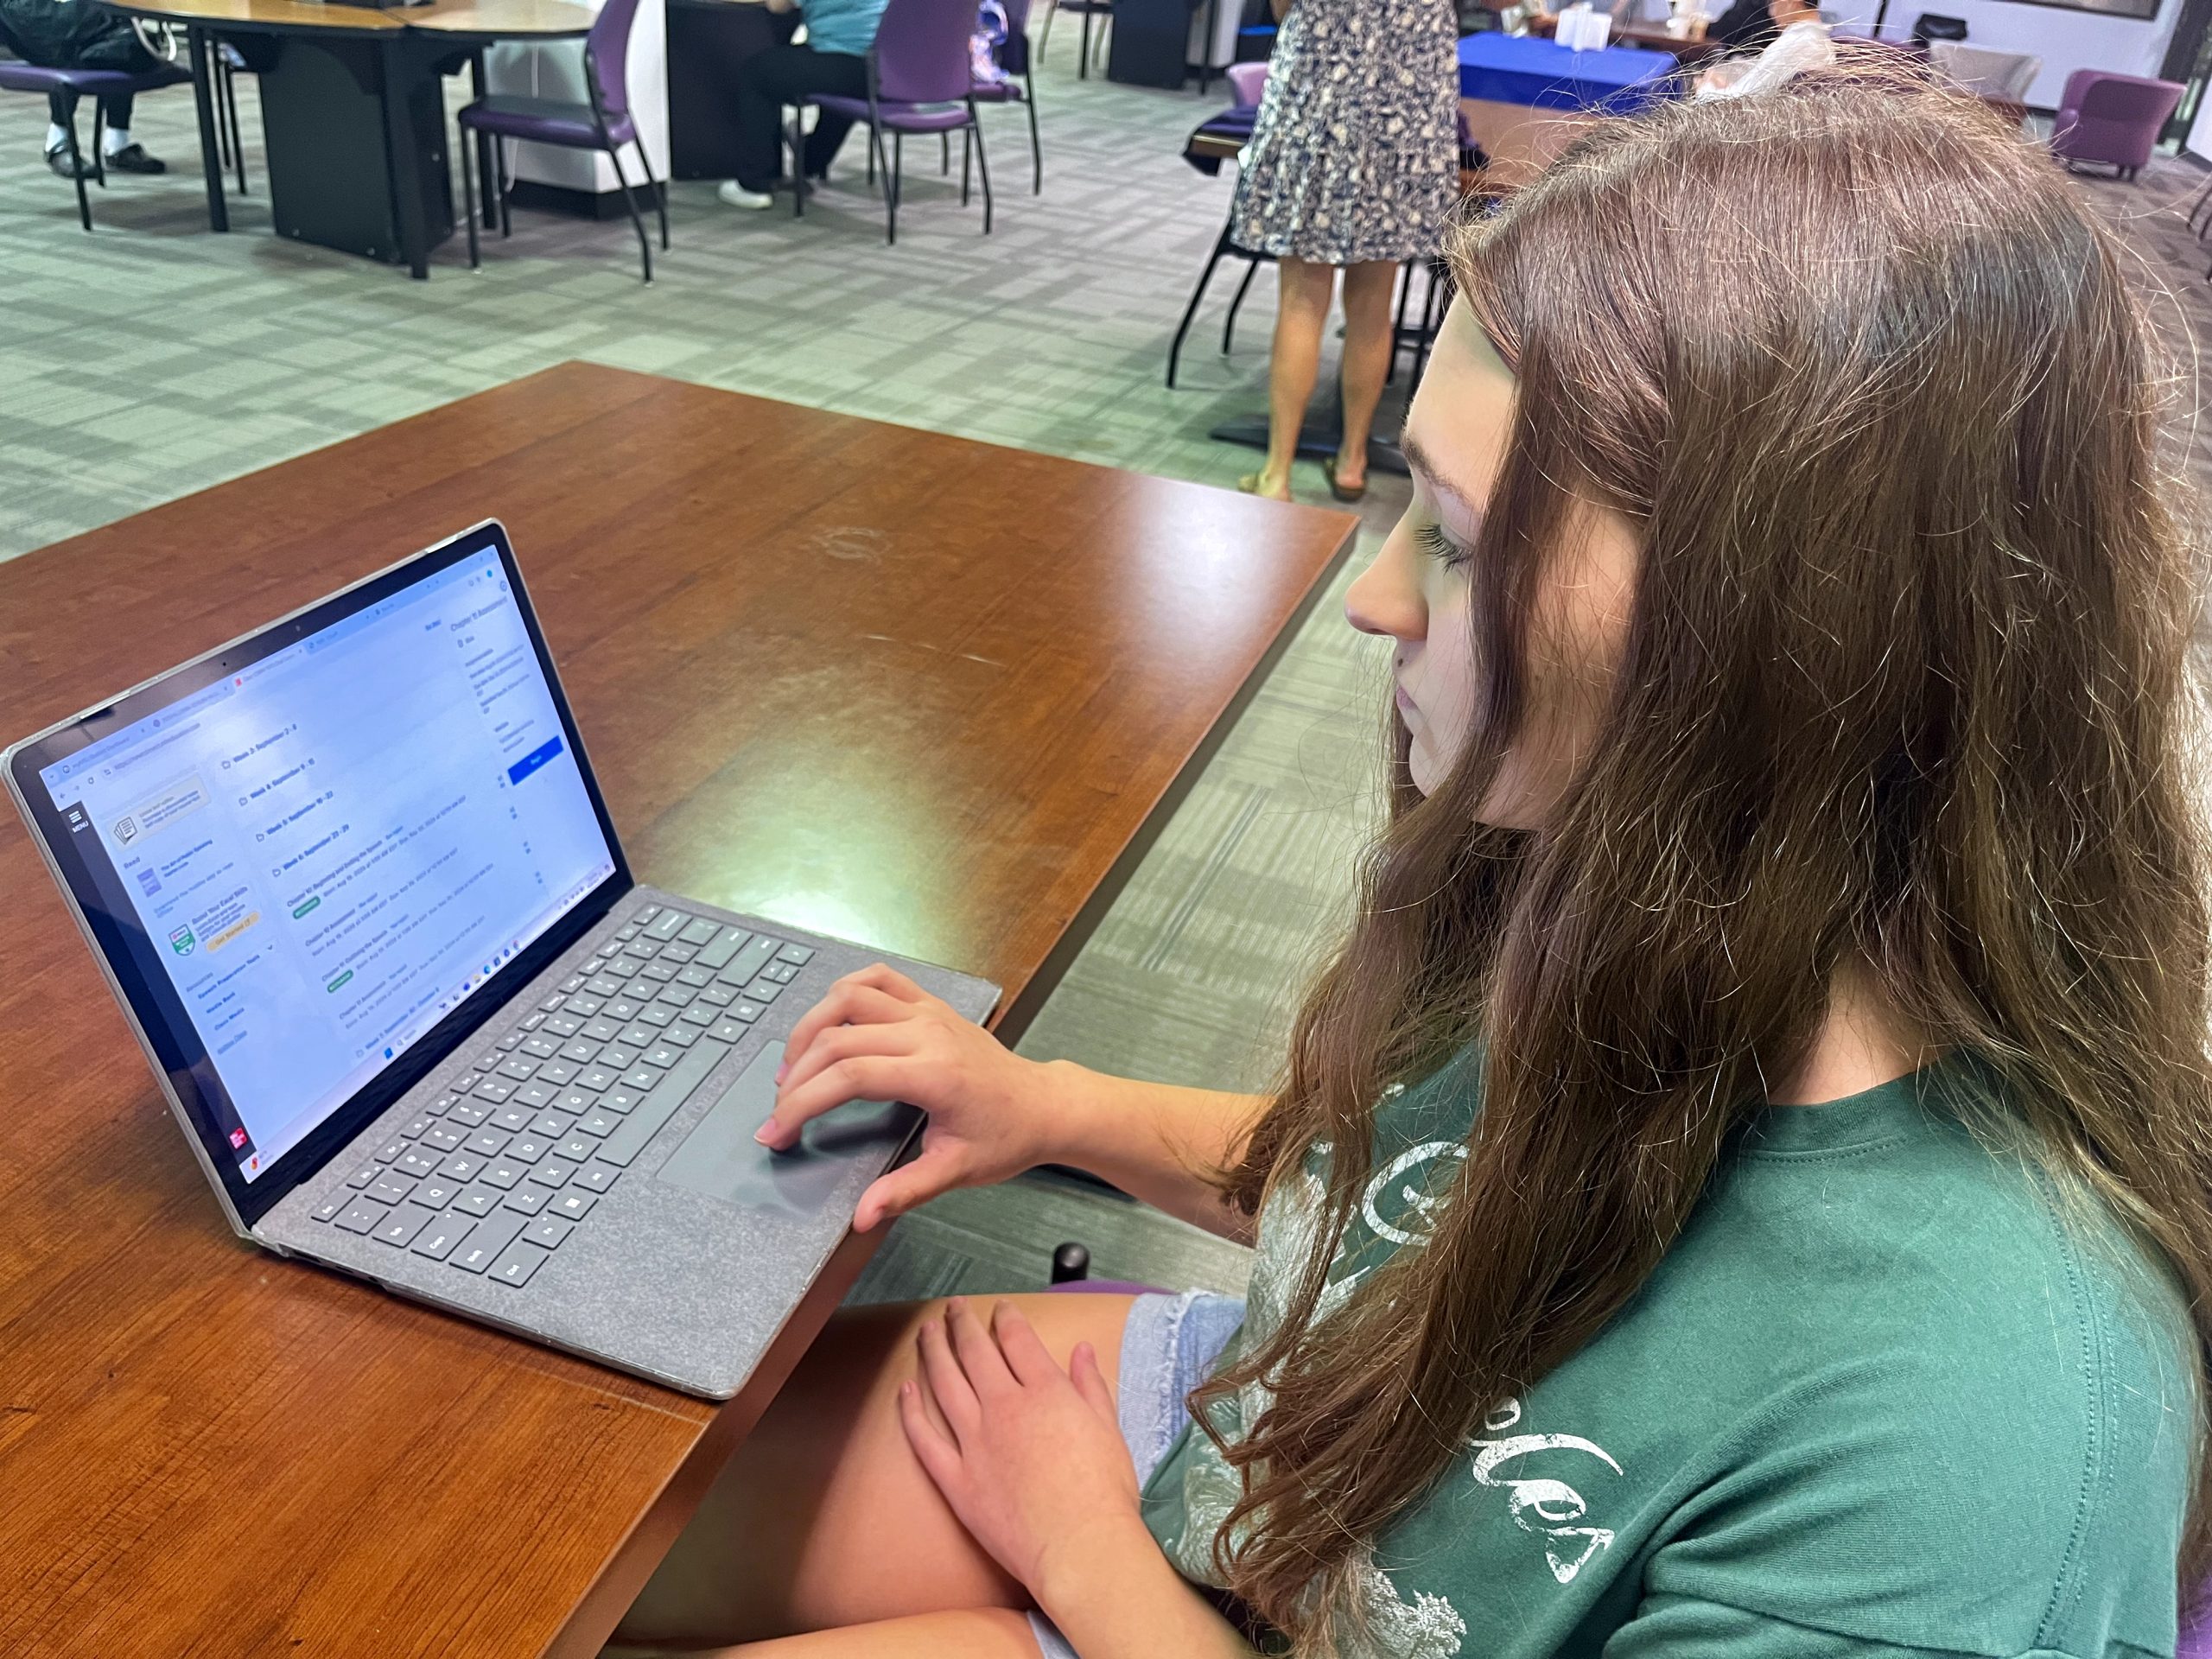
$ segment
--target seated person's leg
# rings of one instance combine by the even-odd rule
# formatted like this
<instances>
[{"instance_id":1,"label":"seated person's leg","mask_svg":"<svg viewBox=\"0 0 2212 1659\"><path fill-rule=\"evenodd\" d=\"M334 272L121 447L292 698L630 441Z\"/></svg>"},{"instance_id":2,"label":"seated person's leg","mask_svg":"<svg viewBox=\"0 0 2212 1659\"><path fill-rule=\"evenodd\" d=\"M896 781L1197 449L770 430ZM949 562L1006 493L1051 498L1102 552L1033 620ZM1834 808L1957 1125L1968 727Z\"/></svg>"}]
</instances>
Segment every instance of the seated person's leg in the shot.
<instances>
[{"instance_id":1,"label":"seated person's leg","mask_svg":"<svg viewBox=\"0 0 2212 1659\"><path fill-rule=\"evenodd\" d=\"M817 53L812 69L815 84L807 90L860 99L867 96L866 61L861 55L842 53ZM804 149L806 171L810 177L823 178L853 124L849 118L824 111L818 113L817 124L808 137Z\"/></svg>"},{"instance_id":2,"label":"seated person's leg","mask_svg":"<svg viewBox=\"0 0 2212 1659\"><path fill-rule=\"evenodd\" d=\"M896 1407L899 1385L917 1375L915 1338L924 1319L941 1314L942 1303L848 1310L835 1317L716 1482L623 1623L618 1643L736 1642L961 1610L1026 1610L1030 1598L964 1531L911 1451ZM1084 1294L1012 1297L1063 1366L1079 1341L1091 1343L1108 1378L1116 1377L1130 1297ZM974 1629L982 1632L1011 1622L984 1620Z\"/></svg>"},{"instance_id":3,"label":"seated person's leg","mask_svg":"<svg viewBox=\"0 0 2212 1659\"><path fill-rule=\"evenodd\" d=\"M817 55L804 47L785 45L767 48L746 59L738 68L734 90L738 176L721 188L721 199L734 205L755 208L768 206L769 194L784 175L783 146L784 104L794 87L808 79L805 60Z\"/></svg>"},{"instance_id":4,"label":"seated person's leg","mask_svg":"<svg viewBox=\"0 0 2212 1659\"><path fill-rule=\"evenodd\" d=\"M130 134L136 97L128 92L102 99L104 165L110 170L144 174L166 173L166 162L152 156Z\"/></svg>"}]
</instances>

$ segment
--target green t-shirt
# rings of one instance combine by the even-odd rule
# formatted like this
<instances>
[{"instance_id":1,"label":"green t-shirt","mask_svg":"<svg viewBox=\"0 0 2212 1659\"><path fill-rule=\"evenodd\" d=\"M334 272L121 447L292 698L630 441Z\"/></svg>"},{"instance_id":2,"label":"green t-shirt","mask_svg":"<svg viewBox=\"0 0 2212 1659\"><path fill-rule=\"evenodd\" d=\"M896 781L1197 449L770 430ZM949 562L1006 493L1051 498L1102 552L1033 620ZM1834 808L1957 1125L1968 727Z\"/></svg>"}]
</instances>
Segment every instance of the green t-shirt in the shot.
<instances>
[{"instance_id":1,"label":"green t-shirt","mask_svg":"<svg viewBox=\"0 0 2212 1659\"><path fill-rule=\"evenodd\" d=\"M1873 1659L1876 1656L2004 1656L2007 1659L2171 1659L2177 1638L2176 1560L2193 1453L2196 1376L2183 1304L2113 1223L2060 1204L2044 1177L1969 1136L1955 1112L1960 1092L1992 1087L1977 1067L1954 1060L1845 1101L1763 1110L1731 1147L1691 1221L1643 1287L1592 1340L1517 1399L1508 1399L1424 1500L1379 1538L1361 1575L1370 1639L1356 1650L1401 1659ZM1395 1249L1421 1244L1479 1109L1480 1060L1472 1052L1378 1110L1376 1173L1332 1256L1325 1312ZM1188 1427L1145 1490L1147 1522L1181 1572L1211 1582L1211 1541L1239 1488L1208 1440ZM1263 1214L1243 1340L1274 1326L1319 1235L1324 1147ZM1266 1403L1250 1389L1216 1408L1232 1440Z\"/></svg>"}]
</instances>

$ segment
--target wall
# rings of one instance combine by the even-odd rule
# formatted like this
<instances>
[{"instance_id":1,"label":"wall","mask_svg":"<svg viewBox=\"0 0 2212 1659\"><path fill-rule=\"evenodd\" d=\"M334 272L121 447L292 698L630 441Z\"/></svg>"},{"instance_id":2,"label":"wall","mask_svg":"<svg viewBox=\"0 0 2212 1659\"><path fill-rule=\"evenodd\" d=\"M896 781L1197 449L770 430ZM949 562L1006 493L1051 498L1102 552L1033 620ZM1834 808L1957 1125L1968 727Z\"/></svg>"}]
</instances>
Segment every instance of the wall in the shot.
<instances>
[{"instance_id":1,"label":"wall","mask_svg":"<svg viewBox=\"0 0 2212 1659\"><path fill-rule=\"evenodd\" d=\"M666 76L665 20L662 0L640 0L628 46L628 90L632 118L650 156L654 178L664 181L670 178ZM491 91L580 102L586 99L582 41L573 41L542 45L499 44L487 52L486 75ZM595 195L617 190L616 173L603 153L521 143L510 147L512 176ZM624 145L621 163L633 189L641 183L636 149ZM590 10L598 10L601 0L581 0Z\"/></svg>"},{"instance_id":2,"label":"wall","mask_svg":"<svg viewBox=\"0 0 2212 1659\"><path fill-rule=\"evenodd\" d=\"M1971 45L2039 54L2044 63L2025 100L2038 108L2056 109L2067 76L2075 68L2092 67L2133 74L2157 76L2178 16L2182 0L2163 0L2157 18L2147 22L2005 0L1891 0L1884 35L1904 39L1923 10L1965 19ZM1822 10L1847 30L1870 31L1878 10L1877 0L1826 0Z\"/></svg>"}]
</instances>

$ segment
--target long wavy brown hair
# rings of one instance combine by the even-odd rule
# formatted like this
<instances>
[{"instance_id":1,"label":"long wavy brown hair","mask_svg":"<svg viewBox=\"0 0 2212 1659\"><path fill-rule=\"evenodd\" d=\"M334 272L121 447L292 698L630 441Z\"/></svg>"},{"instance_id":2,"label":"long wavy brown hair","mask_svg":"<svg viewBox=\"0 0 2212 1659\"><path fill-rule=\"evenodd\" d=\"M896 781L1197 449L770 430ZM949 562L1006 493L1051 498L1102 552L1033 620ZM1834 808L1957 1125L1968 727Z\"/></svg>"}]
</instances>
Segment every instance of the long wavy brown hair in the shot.
<instances>
[{"instance_id":1,"label":"long wavy brown hair","mask_svg":"<svg viewBox=\"0 0 2212 1659\"><path fill-rule=\"evenodd\" d=\"M1954 93L1859 67L1762 97L1687 105L1599 128L1452 249L1459 290L1518 379L1509 444L1470 568L1478 676L1475 727L1450 776L1426 799L1413 786L1398 727L1389 820L1363 865L1358 917L1297 1020L1287 1080L1225 1187L1248 1211L1328 1142L1325 1240L1345 1224L1370 1173L1373 1102L1478 1037L1486 1044L1484 1098L1464 1164L1426 1248L1402 1250L1338 1312L1315 1317L1327 1261L1309 1262L1281 1327L1192 1397L1196 1408L1259 1381L1273 1401L1224 1452L1245 1491L1214 1548L1229 1586L1305 1652L1334 1649L1363 1550L1454 1460L1499 1398L1524 1389L1590 1339L1643 1284L1697 1205L1729 1135L1807 1055L1840 970L1856 972L1933 1044L1975 1055L2001 1079L2009 1135L2164 1258L2194 1309L2199 1374L2212 1325L2212 1115L2207 1064L2208 871L2189 774L2187 660L2197 573L2161 444L2164 376L2116 245L2048 156ZM1528 621L1548 561L1586 500L1623 510L1641 527L1641 570L1611 701L1573 783L1539 830L1488 828L1478 815L1531 693ZM2199 1472L2181 1567L2190 1586L2212 1568L2206 1481Z\"/></svg>"}]
</instances>

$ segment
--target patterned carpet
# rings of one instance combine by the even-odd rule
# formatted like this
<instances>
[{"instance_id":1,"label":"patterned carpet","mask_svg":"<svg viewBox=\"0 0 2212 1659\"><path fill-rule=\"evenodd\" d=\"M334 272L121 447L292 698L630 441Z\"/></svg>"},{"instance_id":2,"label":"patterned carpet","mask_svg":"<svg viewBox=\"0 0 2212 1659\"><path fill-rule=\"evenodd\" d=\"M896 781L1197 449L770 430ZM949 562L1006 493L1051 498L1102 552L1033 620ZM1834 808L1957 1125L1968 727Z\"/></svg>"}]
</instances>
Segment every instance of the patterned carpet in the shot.
<instances>
[{"instance_id":1,"label":"patterned carpet","mask_svg":"<svg viewBox=\"0 0 2212 1659\"><path fill-rule=\"evenodd\" d=\"M1179 159L1185 134L1224 99L1077 80L1071 30L1039 73L1046 194L1030 196L1020 112L986 111L1001 190L991 238L918 144L895 249L853 164L805 220L726 210L702 182L673 190L674 245L652 288L639 283L629 226L518 212L513 240L488 242L483 273L469 274L459 238L435 255L430 282L270 235L251 77L238 82L254 186L225 238L207 232L188 92L143 99L136 133L177 168L163 179L119 179L95 201L96 233L78 229L71 190L41 164L39 100L0 99L0 531L1 558L560 360L577 357L1169 476L1229 486L1253 458L1205 437L1212 424L1262 406L1273 283L1256 283L1232 359L1217 357L1219 317L1237 272L1225 270L1185 356L1183 391L1160 384L1168 336L1228 206L1230 180L1202 178ZM1166 1080L1251 1088L1268 1080L1302 971L1345 898L1350 857L1372 820L1384 658L1340 622L1346 571L1287 654L1023 1042L1025 1052ZM860 1293L870 1297L1034 1283L1050 1241L1089 1237L1103 1274L1234 1285L1238 1253L1103 1194L1042 1176L991 1193L961 1195L903 1223ZM2185 162L2157 162L2133 185L2084 180L2080 187L2128 236L2177 346L2208 324L2207 261L2181 217L2206 175ZM1404 506L1404 482L1380 477L1363 510L1368 550ZM2190 434L2190 470L2212 481L2212 454ZM1321 499L1319 474L1304 468L1302 493Z\"/></svg>"}]
</instances>

